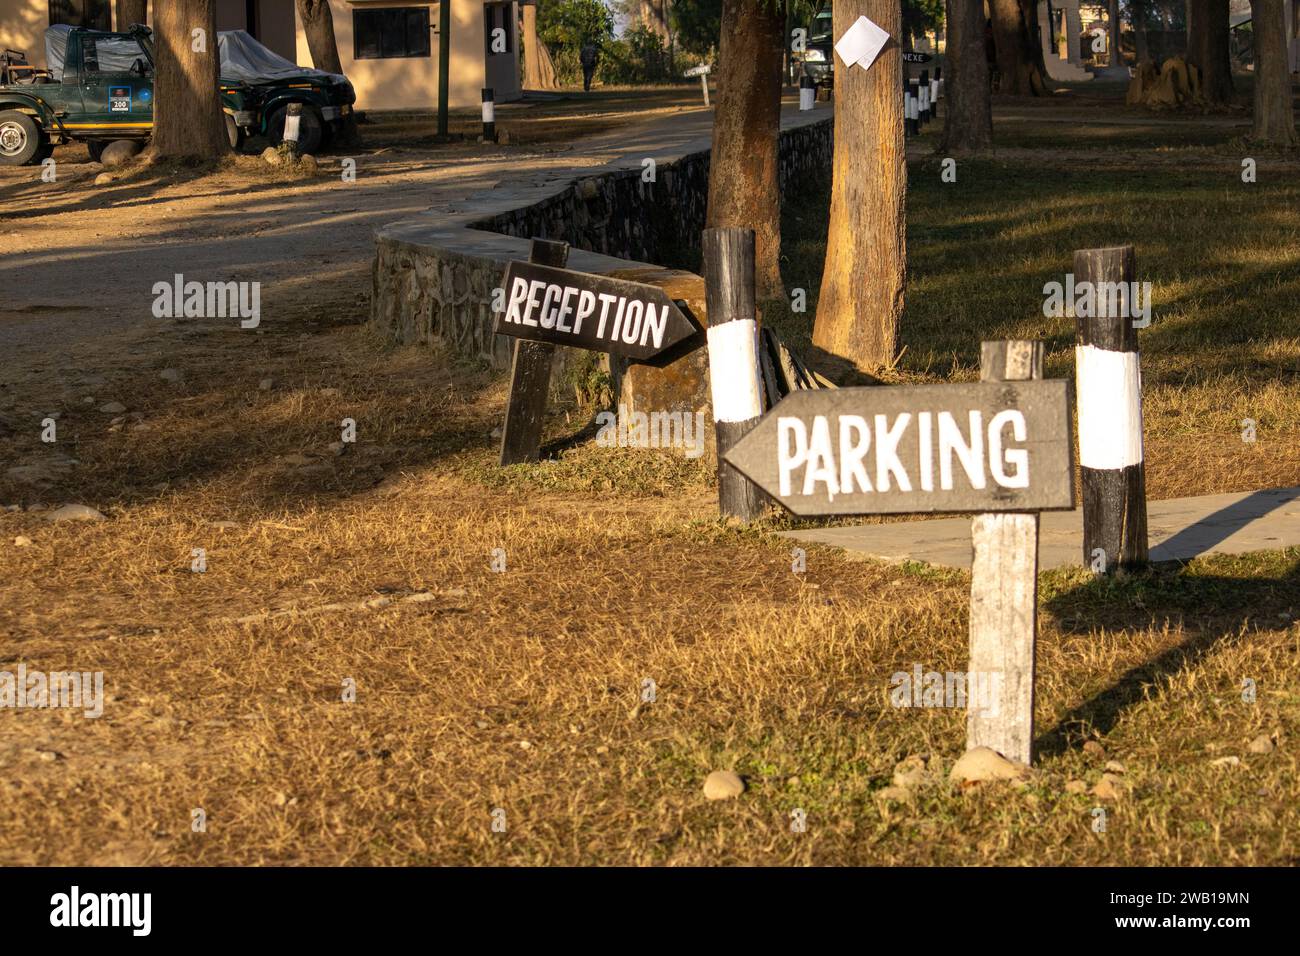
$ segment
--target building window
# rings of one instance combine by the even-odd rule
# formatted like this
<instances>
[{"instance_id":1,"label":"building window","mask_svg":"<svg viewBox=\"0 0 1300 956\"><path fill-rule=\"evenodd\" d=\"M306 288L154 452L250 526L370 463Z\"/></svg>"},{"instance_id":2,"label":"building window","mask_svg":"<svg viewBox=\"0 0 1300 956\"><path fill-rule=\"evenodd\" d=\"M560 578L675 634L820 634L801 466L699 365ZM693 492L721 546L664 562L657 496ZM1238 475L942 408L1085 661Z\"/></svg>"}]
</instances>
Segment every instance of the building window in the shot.
<instances>
[{"instance_id":1,"label":"building window","mask_svg":"<svg viewBox=\"0 0 1300 956\"><path fill-rule=\"evenodd\" d=\"M429 8L427 6L360 10L353 11L354 59L430 57L431 53Z\"/></svg>"},{"instance_id":2,"label":"building window","mask_svg":"<svg viewBox=\"0 0 1300 956\"><path fill-rule=\"evenodd\" d=\"M112 29L111 18L111 0L49 0L49 25L63 24L99 30L108 31Z\"/></svg>"},{"instance_id":3,"label":"building window","mask_svg":"<svg viewBox=\"0 0 1300 956\"><path fill-rule=\"evenodd\" d=\"M504 49L495 52L513 53L513 33L511 19L509 15L513 5L507 4L484 4L485 26L485 50L488 55L494 54L493 46L494 30L499 28L503 30Z\"/></svg>"}]
</instances>

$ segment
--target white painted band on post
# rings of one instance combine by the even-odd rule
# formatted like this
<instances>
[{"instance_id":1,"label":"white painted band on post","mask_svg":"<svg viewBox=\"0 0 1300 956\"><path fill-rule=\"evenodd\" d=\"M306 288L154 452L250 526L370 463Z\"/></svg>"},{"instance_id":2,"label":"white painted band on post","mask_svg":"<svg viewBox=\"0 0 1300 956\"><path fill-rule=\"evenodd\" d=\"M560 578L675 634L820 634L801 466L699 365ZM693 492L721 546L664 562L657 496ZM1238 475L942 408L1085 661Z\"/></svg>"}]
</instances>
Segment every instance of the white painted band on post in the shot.
<instances>
[{"instance_id":1,"label":"white painted band on post","mask_svg":"<svg viewBox=\"0 0 1300 956\"><path fill-rule=\"evenodd\" d=\"M748 421L763 414L759 387L757 345L758 331L757 322L752 319L740 319L707 328L713 417L715 422L731 423Z\"/></svg>"},{"instance_id":2,"label":"white painted band on post","mask_svg":"<svg viewBox=\"0 0 1300 956\"><path fill-rule=\"evenodd\" d=\"M494 122L494 102L490 100L486 100L482 102L482 122L487 123Z\"/></svg>"},{"instance_id":3,"label":"white painted band on post","mask_svg":"<svg viewBox=\"0 0 1300 956\"><path fill-rule=\"evenodd\" d=\"M920 87L919 92L919 111L926 112L929 108L929 85L928 82Z\"/></svg>"},{"instance_id":4,"label":"white painted band on post","mask_svg":"<svg viewBox=\"0 0 1300 956\"><path fill-rule=\"evenodd\" d=\"M300 116L293 114L286 114L283 136L283 140L296 143L299 139L300 125Z\"/></svg>"},{"instance_id":5,"label":"white painted band on post","mask_svg":"<svg viewBox=\"0 0 1300 956\"><path fill-rule=\"evenodd\" d=\"M800 110L805 111L813 109L815 101L815 90L810 88L801 88L799 92L800 94Z\"/></svg>"},{"instance_id":6,"label":"white painted band on post","mask_svg":"<svg viewBox=\"0 0 1300 956\"><path fill-rule=\"evenodd\" d=\"M1115 470L1142 463L1143 457L1140 363L1138 353L1113 351L1087 345L1076 347L1076 393L1078 413L1080 460L1082 467L1101 470Z\"/></svg>"}]
</instances>

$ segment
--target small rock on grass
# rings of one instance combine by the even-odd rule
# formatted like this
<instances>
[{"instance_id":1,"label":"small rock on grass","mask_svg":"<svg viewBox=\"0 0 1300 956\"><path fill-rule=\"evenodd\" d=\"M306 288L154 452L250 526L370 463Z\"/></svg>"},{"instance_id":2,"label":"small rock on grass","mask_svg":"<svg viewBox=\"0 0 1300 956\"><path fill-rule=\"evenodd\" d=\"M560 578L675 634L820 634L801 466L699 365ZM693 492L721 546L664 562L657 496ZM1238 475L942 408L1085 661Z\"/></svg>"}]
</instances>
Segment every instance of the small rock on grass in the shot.
<instances>
[{"instance_id":1,"label":"small rock on grass","mask_svg":"<svg viewBox=\"0 0 1300 956\"><path fill-rule=\"evenodd\" d=\"M959 783L974 783L999 780L1016 781L1027 779L1031 773L1031 769L1026 765L1009 759L990 748L981 746L966 752L954 765L950 773L950 780Z\"/></svg>"},{"instance_id":2,"label":"small rock on grass","mask_svg":"<svg viewBox=\"0 0 1300 956\"><path fill-rule=\"evenodd\" d=\"M19 547L27 547L32 545L32 540L28 537L20 535L14 538L13 541L14 546Z\"/></svg>"},{"instance_id":3,"label":"small rock on grass","mask_svg":"<svg viewBox=\"0 0 1300 956\"><path fill-rule=\"evenodd\" d=\"M54 522L77 521L99 521L106 520L105 515L93 508L79 504L68 504L48 513L45 517L48 521Z\"/></svg>"},{"instance_id":4,"label":"small rock on grass","mask_svg":"<svg viewBox=\"0 0 1300 956\"><path fill-rule=\"evenodd\" d=\"M1082 749L1084 754L1094 758L1101 759L1105 757L1105 749L1097 740L1088 740L1083 745Z\"/></svg>"},{"instance_id":5,"label":"small rock on grass","mask_svg":"<svg viewBox=\"0 0 1300 956\"><path fill-rule=\"evenodd\" d=\"M1240 764L1240 758L1234 755L1217 758L1210 761L1210 765L1214 767L1234 767Z\"/></svg>"},{"instance_id":6,"label":"small rock on grass","mask_svg":"<svg viewBox=\"0 0 1300 956\"><path fill-rule=\"evenodd\" d=\"M1124 794L1124 783L1119 776L1105 772L1101 779L1092 789L1092 794L1100 799L1119 800Z\"/></svg>"},{"instance_id":7,"label":"small rock on grass","mask_svg":"<svg viewBox=\"0 0 1300 956\"><path fill-rule=\"evenodd\" d=\"M271 390L274 384L273 379L269 378L264 378L259 383L259 390Z\"/></svg>"},{"instance_id":8,"label":"small rock on grass","mask_svg":"<svg viewBox=\"0 0 1300 956\"><path fill-rule=\"evenodd\" d=\"M120 402L113 401L101 405L97 410L102 413L116 415L126 412L126 407Z\"/></svg>"},{"instance_id":9,"label":"small rock on grass","mask_svg":"<svg viewBox=\"0 0 1300 956\"><path fill-rule=\"evenodd\" d=\"M1249 752L1256 754L1266 754L1270 753L1276 748L1272 738L1269 734L1261 734L1252 740L1248 747Z\"/></svg>"},{"instance_id":10,"label":"small rock on grass","mask_svg":"<svg viewBox=\"0 0 1300 956\"><path fill-rule=\"evenodd\" d=\"M735 798L741 795L745 789L745 784L740 776L731 771L715 770L707 776L703 786L704 795L710 800L718 800Z\"/></svg>"},{"instance_id":11,"label":"small rock on grass","mask_svg":"<svg viewBox=\"0 0 1300 956\"><path fill-rule=\"evenodd\" d=\"M1086 782L1081 779L1072 779L1065 784L1065 792L1073 794L1082 794L1086 793L1088 788Z\"/></svg>"},{"instance_id":12,"label":"small rock on grass","mask_svg":"<svg viewBox=\"0 0 1300 956\"><path fill-rule=\"evenodd\" d=\"M1125 765L1118 761L1111 760L1106 763L1105 768L1105 772L1121 775L1126 773Z\"/></svg>"},{"instance_id":13,"label":"small rock on grass","mask_svg":"<svg viewBox=\"0 0 1300 956\"><path fill-rule=\"evenodd\" d=\"M173 368L165 368L159 374L159 378L165 381L172 382L178 382L182 379L183 375L179 369Z\"/></svg>"}]
</instances>

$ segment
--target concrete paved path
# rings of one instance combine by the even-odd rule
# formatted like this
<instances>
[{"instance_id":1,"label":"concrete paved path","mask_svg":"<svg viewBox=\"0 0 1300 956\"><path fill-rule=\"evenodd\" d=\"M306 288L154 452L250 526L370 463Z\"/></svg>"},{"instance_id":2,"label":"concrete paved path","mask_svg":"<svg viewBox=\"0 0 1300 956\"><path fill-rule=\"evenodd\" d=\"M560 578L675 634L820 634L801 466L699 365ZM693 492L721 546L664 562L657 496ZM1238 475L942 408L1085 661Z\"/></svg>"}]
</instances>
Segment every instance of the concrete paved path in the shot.
<instances>
[{"instance_id":1,"label":"concrete paved path","mask_svg":"<svg viewBox=\"0 0 1300 956\"><path fill-rule=\"evenodd\" d=\"M1149 542L1153 561L1184 560L1204 554L1235 554L1300 546L1300 487L1148 502ZM782 533L795 540L844 548L852 556L893 561L913 560L946 567L969 569L971 562L970 519L963 517L862 526L831 527ZM1043 513L1040 525L1039 561L1041 570L1083 565L1081 511Z\"/></svg>"}]
</instances>

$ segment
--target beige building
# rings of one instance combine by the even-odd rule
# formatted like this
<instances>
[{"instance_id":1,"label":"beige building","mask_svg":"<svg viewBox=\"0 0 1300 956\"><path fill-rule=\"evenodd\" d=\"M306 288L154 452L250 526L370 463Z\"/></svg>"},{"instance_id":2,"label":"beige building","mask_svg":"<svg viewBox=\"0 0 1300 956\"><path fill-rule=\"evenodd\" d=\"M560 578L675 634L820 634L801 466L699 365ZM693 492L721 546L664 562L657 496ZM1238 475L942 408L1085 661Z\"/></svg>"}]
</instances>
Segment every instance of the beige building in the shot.
<instances>
[{"instance_id":1,"label":"beige building","mask_svg":"<svg viewBox=\"0 0 1300 956\"><path fill-rule=\"evenodd\" d=\"M438 100L439 3L384 0L330 0L336 41L343 70L356 89L358 110L436 108ZM518 33L519 11L517 2L483 2L479 0L451 0L449 103L452 108L478 106L483 88L492 88L497 102L520 98L521 92ZM297 21L297 63L311 63L305 32Z\"/></svg>"},{"instance_id":2,"label":"beige building","mask_svg":"<svg viewBox=\"0 0 1300 956\"><path fill-rule=\"evenodd\" d=\"M337 46L343 70L356 89L358 110L435 109L438 102L439 3L395 0L330 0ZM451 108L478 106L483 88L492 88L498 103L521 97L518 26L520 5L514 0L448 0L451 5L449 100ZM113 0L0 0L0 47L25 51L32 64L44 67L44 30L55 22L105 30L123 29L130 24L117 24ZM216 0L217 30L245 30L271 50L304 66L312 65L307 40L293 0Z\"/></svg>"}]
</instances>

